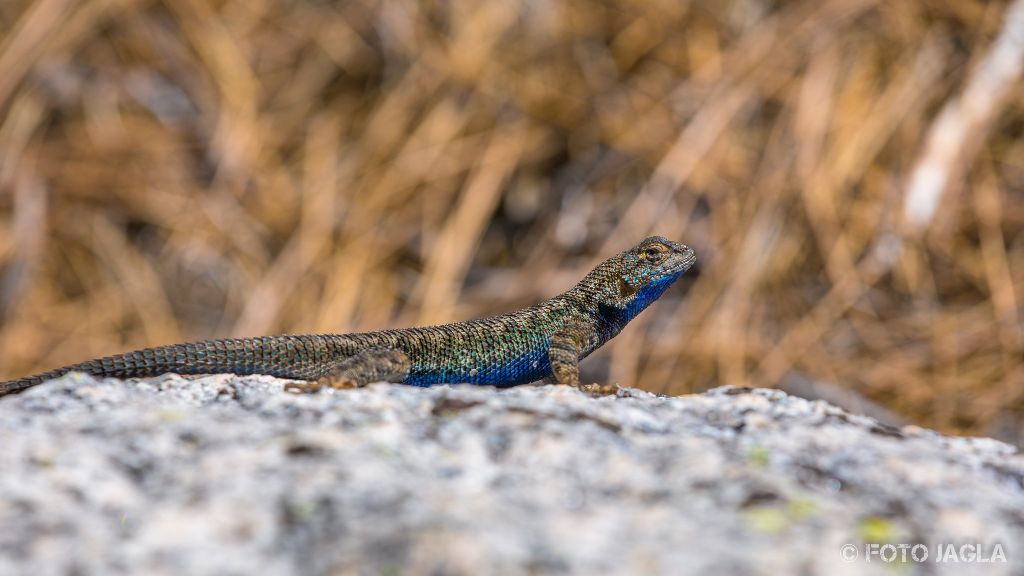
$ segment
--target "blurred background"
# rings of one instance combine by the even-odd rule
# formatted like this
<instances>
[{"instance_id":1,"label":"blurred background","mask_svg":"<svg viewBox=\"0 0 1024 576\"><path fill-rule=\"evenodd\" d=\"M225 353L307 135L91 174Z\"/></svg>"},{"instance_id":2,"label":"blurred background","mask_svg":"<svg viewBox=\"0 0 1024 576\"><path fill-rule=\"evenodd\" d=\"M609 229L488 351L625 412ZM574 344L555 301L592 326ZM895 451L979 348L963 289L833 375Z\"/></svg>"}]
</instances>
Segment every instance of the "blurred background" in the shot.
<instances>
[{"instance_id":1,"label":"blurred background","mask_svg":"<svg viewBox=\"0 0 1024 576\"><path fill-rule=\"evenodd\" d=\"M346 332L461 320L516 309L570 288L593 264L655 232L695 247L702 265L584 365L584 378L680 395L724 384L779 387L804 396L824 398L883 419L1022 442L1024 413L1024 93L1020 79L1024 36L1024 2L831 0L517 0L350 0L346 2L270 0L6 0L0 3L0 377L11 377L130 349L196 339L281 333Z\"/></svg>"}]
</instances>

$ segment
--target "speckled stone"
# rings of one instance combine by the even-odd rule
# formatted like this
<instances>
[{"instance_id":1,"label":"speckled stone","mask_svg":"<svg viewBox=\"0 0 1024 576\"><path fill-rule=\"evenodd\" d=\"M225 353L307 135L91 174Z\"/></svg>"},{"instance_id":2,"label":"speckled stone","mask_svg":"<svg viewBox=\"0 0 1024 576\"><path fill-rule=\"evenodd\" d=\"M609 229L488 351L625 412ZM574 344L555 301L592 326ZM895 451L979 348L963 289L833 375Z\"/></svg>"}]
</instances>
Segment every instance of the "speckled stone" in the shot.
<instances>
[{"instance_id":1,"label":"speckled stone","mask_svg":"<svg viewBox=\"0 0 1024 576\"><path fill-rule=\"evenodd\" d=\"M418 388L391 384L305 395L283 393L285 381L259 376L163 377L126 383L71 374L0 402L0 574L790 574L1019 574L1024 572L1024 459L1011 446L987 439L950 438L919 428L892 429L820 402L810 402L775 391L722 388L702 395L668 398L632 390L619 397L593 397L563 386L527 386L501 390L478 386ZM931 561L898 565L865 560L865 540L927 545ZM979 543L988 557L997 543L1005 552L1006 563L936 563L936 544ZM848 563L841 555L844 544L856 545L859 557Z\"/></svg>"}]
</instances>

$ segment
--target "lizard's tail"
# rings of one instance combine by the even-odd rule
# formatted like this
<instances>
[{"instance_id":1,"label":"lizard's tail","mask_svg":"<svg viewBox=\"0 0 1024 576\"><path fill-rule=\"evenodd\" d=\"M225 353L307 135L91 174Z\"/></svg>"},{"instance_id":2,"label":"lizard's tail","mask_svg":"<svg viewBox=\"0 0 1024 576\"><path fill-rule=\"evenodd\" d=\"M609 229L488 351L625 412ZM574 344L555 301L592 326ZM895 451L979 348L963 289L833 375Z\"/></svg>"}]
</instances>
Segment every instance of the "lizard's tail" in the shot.
<instances>
[{"instance_id":1,"label":"lizard's tail","mask_svg":"<svg viewBox=\"0 0 1024 576\"><path fill-rule=\"evenodd\" d=\"M0 396L16 393L41 383L44 381L58 377L66 373L65 368L51 371L19 379L4 382L0 382Z\"/></svg>"},{"instance_id":2,"label":"lizard's tail","mask_svg":"<svg viewBox=\"0 0 1024 576\"><path fill-rule=\"evenodd\" d=\"M0 397L11 394L17 393L46 381L57 378L71 372L81 372L95 376L106 376L129 377L110 371L105 371L99 359L97 359L52 370L22 378L4 382L0 382ZM121 356L127 356L132 353L106 358L102 360L112 360Z\"/></svg>"},{"instance_id":3,"label":"lizard's tail","mask_svg":"<svg viewBox=\"0 0 1024 576\"><path fill-rule=\"evenodd\" d=\"M321 336L282 336L239 339L227 339L171 345L134 351L75 364L27 377L0 383L0 396L13 394L73 371L100 377L128 378L157 376L168 373L195 375L202 374L232 373L241 375L262 374L292 379L313 380L321 376L323 364L312 360L324 356L329 338Z\"/></svg>"}]
</instances>

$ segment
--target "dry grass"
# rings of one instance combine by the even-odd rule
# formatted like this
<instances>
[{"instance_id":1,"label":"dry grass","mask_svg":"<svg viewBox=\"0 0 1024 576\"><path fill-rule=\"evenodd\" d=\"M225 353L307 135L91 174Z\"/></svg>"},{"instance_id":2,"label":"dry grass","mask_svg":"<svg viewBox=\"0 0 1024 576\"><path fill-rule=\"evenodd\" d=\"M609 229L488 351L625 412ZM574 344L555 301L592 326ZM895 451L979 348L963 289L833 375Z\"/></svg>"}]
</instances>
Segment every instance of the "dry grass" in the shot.
<instances>
[{"instance_id":1,"label":"dry grass","mask_svg":"<svg viewBox=\"0 0 1024 576\"><path fill-rule=\"evenodd\" d=\"M590 376L680 394L721 384L782 385L796 378L839 384L922 424L956 432L1016 434L1024 412L1024 335L1021 298L1024 281L1024 90L1012 72L948 154L936 124L942 110L971 100L970 84L1007 19L1007 4L974 0L898 2L835 0L701 2L606 0L288 2L284 0L40 0L0 2L0 376L10 376L122 350L188 339L286 332L347 331L462 319L515 308L565 289L595 261L655 231L695 246L704 268L587 363ZM912 173L931 158L950 171L947 185L929 189L937 210L908 214Z\"/></svg>"}]
</instances>

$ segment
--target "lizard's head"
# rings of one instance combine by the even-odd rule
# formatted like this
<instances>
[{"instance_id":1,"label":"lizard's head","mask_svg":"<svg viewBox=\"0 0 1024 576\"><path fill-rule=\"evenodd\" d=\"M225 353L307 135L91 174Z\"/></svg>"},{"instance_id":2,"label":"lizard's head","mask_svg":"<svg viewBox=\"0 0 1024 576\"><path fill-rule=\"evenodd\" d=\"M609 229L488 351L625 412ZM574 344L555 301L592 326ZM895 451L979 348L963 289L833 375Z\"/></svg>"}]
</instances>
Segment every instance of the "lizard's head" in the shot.
<instances>
[{"instance_id":1,"label":"lizard's head","mask_svg":"<svg viewBox=\"0 0 1024 576\"><path fill-rule=\"evenodd\" d=\"M696 260L695 252L686 245L658 236L651 236L630 249L607 260L590 273L580 284L578 288L596 295L603 312L628 321L659 297L671 284L692 267Z\"/></svg>"}]
</instances>

